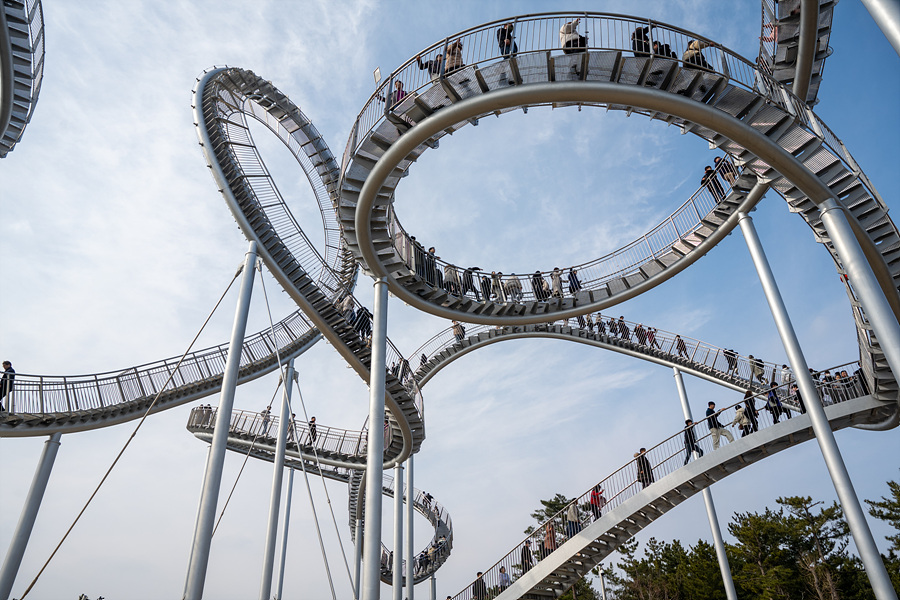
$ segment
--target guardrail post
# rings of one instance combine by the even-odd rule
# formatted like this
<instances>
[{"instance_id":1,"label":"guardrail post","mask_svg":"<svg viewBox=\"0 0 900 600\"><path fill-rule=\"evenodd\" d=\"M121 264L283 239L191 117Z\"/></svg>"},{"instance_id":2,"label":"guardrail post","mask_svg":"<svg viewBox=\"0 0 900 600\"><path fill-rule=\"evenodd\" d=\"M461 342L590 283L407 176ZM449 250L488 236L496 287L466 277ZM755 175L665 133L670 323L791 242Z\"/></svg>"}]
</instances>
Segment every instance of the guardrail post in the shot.
<instances>
[{"instance_id":1,"label":"guardrail post","mask_svg":"<svg viewBox=\"0 0 900 600\"><path fill-rule=\"evenodd\" d=\"M44 495L60 444L61 433L54 433L46 441L18 523L12 537L6 557L0 570L0 598L9 598L17 574Z\"/></svg>"},{"instance_id":2,"label":"guardrail post","mask_svg":"<svg viewBox=\"0 0 900 600\"><path fill-rule=\"evenodd\" d=\"M821 398L813 380L776 282L751 218L747 213L739 212L738 219L768 303L805 405L818 443L871 585L878 600L895 600L896 595L855 491L822 404ZM825 210L822 215L825 222Z\"/></svg>"},{"instance_id":3,"label":"guardrail post","mask_svg":"<svg viewBox=\"0 0 900 600\"><path fill-rule=\"evenodd\" d=\"M239 298L224 372L217 419L206 467L184 591L184 600L201 600L207 571L215 515L221 481L234 397L240 365L240 352L246 328L257 258L257 242L251 241L243 266L243 271Z\"/></svg>"}]
</instances>

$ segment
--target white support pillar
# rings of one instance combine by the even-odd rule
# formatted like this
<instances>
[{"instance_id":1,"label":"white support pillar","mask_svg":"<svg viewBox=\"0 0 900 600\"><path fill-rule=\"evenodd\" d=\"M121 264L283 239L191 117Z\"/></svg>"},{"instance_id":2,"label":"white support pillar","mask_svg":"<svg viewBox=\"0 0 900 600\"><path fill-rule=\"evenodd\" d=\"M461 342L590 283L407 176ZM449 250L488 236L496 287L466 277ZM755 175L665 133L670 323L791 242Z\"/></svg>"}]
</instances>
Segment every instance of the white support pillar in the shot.
<instances>
[{"instance_id":1,"label":"white support pillar","mask_svg":"<svg viewBox=\"0 0 900 600\"><path fill-rule=\"evenodd\" d=\"M294 469L290 467L285 506L285 516L282 528L282 546L281 550L279 574L277 581L275 600L283 600L283 589L285 569L290 516L294 473Z\"/></svg>"},{"instance_id":2,"label":"white support pillar","mask_svg":"<svg viewBox=\"0 0 900 600\"><path fill-rule=\"evenodd\" d=\"M288 432L291 421L291 414L290 401L294 372L294 362L291 358L283 375L284 385L275 453L273 464L273 475L267 529L267 534L259 596L259 600L270 600L277 536L277 530L284 469L284 462Z\"/></svg>"},{"instance_id":3,"label":"white support pillar","mask_svg":"<svg viewBox=\"0 0 900 600\"><path fill-rule=\"evenodd\" d=\"M900 325L855 235L843 207L832 198L820 205L821 219L841 260L851 284L864 308L866 316L873 329L885 357L896 379L900 379Z\"/></svg>"},{"instance_id":4,"label":"white support pillar","mask_svg":"<svg viewBox=\"0 0 900 600\"><path fill-rule=\"evenodd\" d=\"M230 428L232 411L240 364L240 360L248 316L257 258L257 242L251 241L244 263L240 291L224 373L214 432L206 467L184 591L184 600L200 600L203 594L218 498L224 464L227 438Z\"/></svg>"},{"instance_id":5,"label":"white support pillar","mask_svg":"<svg viewBox=\"0 0 900 600\"><path fill-rule=\"evenodd\" d=\"M893 47L896 53L900 56L900 0L863 0L861 1Z\"/></svg>"},{"instance_id":6,"label":"white support pillar","mask_svg":"<svg viewBox=\"0 0 900 600\"><path fill-rule=\"evenodd\" d=\"M897 600L896 595L856 494L823 407L773 274L750 216L742 211L738 216L740 226L758 274L759 278L812 425L818 443L868 577L878 600ZM835 210L830 213L839 215L846 220L841 211ZM851 230L850 235L856 241Z\"/></svg>"},{"instance_id":7,"label":"white support pillar","mask_svg":"<svg viewBox=\"0 0 900 600\"><path fill-rule=\"evenodd\" d=\"M384 431L382 426L385 416L386 339L388 298L388 287L384 277L379 277L374 282L375 295L373 331L371 341L370 395L366 478L364 547L363 554L363 581L361 593L362 600L380 600L380 559L382 524L382 496L380 492L383 482Z\"/></svg>"},{"instance_id":8,"label":"white support pillar","mask_svg":"<svg viewBox=\"0 0 900 600\"><path fill-rule=\"evenodd\" d=\"M737 600L737 596L724 543L713 500L711 491L707 486L702 492L715 549L728 600ZM673 367L674 376L685 419L693 419L681 371L677 367ZM694 452L696 460L696 452Z\"/></svg>"},{"instance_id":9,"label":"white support pillar","mask_svg":"<svg viewBox=\"0 0 900 600\"><path fill-rule=\"evenodd\" d=\"M600 573L601 595L601 600L608 600L605 585L605 578L603 574L602 567L601 568Z\"/></svg>"},{"instance_id":10,"label":"white support pillar","mask_svg":"<svg viewBox=\"0 0 900 600\"><path fill-rule=\"evenodd\" d=\"M394 527L392 573L392 582L393 600L402 600L403 586L403 539L403 465L397 464L394 469L395 473L394 484Z\"/></svg>"},{"instance_id":11,"label":"white support pillar","mask_svg":"<svg viewBox=\"0 0 900 600\"><path fill-rule=\"evenodd\" d=\"M406 590L406 600L414 600L414 568L415 564L414 557L414 530L413 525L415 494L414 481L414 455L411 454L407 460L406 510L406 535L405 552L407 567Z\"/></svg>"},{"instance_id":12,"label":"white support pillar","mask_svg":"<svg viewBox=\"0 0 900 600\"><path fill-rule=\"evenodd\" d=\"M434 574L433 572L430 578L431 586L431 600L436 600L436 579Z\"/></svg>"},{"instance_id":13,"label":"white support pillar","mask_svg":"<svg viewBox=\"0 0 900 600\"><path fill-rule=\"evenodd\" d=\"M61 433L54 433L45 442L37 468L17 525L12 537L8 551L0 571L0 600L9 598L29 540L50 476L60 444Z\"/></svg>"},{"instance_id":14,"label":"white support pillar","mask_svg":"<svg viewBox=\"0 0 900 600\"><path fill-rule=\"evenodd\" d=\"M361 519L357 519L355 525L355 566L354 589L354 599L356 600L360 599L361 577L362 551L363 539L363 523Z\"/></svg>"}]
</instances>

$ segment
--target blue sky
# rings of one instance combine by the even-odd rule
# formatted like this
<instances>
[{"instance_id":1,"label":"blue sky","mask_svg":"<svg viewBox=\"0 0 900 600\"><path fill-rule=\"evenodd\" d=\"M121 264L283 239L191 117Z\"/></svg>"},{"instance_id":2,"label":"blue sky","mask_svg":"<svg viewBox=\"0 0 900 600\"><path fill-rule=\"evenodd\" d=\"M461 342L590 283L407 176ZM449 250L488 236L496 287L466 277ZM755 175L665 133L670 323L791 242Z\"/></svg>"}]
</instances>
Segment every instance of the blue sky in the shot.
<instances>
[{"instance_id":1,"label":"blue sky","mask_svg":"<svg viewBox=\"0 0 900 600\"><path fill-rule=\"evenodd\" d=\"M424 47L467 27L517 14L586 7L548 2L464 2L456 5L416 2L98 2L91 5L49 1L44 4L47 55L42 96L22 142L0 165L0 254L5 273L0 293L0 354L23 373L58 375L109 371L181 354L230 280L247 247L208 174L192 123L190 87L205 67L226 64L248 68L271 80L312 119L336 155L342 154L353 120L372 92L374 67L386 74ZM682 418L670 370L575 344L535 339L494 345L455 362L425 387L427 439L416 459L416 486L432 493L452 514L456 538L454 554L438 575L438 598L454 593L518 542L540 498L580 493L628 461L637 446L654 444L674 432ZM690 195L713 156L704 141L648 119L599 110L536 110L490 119L442 140L439 151L424 154L398 188L396 209L407 229L459 264L495 265L507 273L584 262L625 244L658 223ZM152 417L29 597L175 598L182 590L207 447L184 430L190 405ZM900 191L894 143L900 136L898 58L859 3L842 2L838 6L817 112L845 144L892 208ZM609 312L780 363L785 357L740 232L735 232L685 273ZM770 192L753 216L810 364L822 368L858 358L849 306L830 257L780 197ZM14 594L19 594L50 553L134 427L130 424L65 437ZM206 596L223 599L252 597L258 588L271 467L253 461L246 468L213 546ZM835 495L816 444L807 443L746 469L712 488L720 517L763 508L781 495L810 495L830 502ZM589 9L650 17L712 38L752 60L757 56L760 4L685 0L673 2L602 1ZM367 416L367 387L324 342L297 361L303 400L320 423L358 429ZM872 499L886 493L885 480L898 477L899 434L851 430L836 435L860 497ZM328 588L300 478L293 511L286 591L327 598ZM0 438L0 547L8 542L44 440ZM321 226L306 179L278 143L259 135L263 154L308 235L321 240ZM701 499L695 496L639 535L692 542L710 537ZM409 354L447 323L391 300L388 335ZM276 376L239 388L236 407L261 411L275 394ZM736 394L689 377L686 384L696 414L707 401L737 402ZM199 342L210 346L229 339L234 293ZM349 550L344 486L327 484L340 535ZM350 596L332 524L326 540L340 598ZM294 308L268 276L264 281L276 320ZM267 324L259 283L250 320L253 332ZM240 456L229 455L223 487L230 487L240 467ZM371 281L361 277L357 296L371 307ZM423 548L429 536L421 518L416 539ZM312 481L317 502L325 502L321 482ZM880 544L888 530L872 523Z\"/></svg>"}]
</instances>

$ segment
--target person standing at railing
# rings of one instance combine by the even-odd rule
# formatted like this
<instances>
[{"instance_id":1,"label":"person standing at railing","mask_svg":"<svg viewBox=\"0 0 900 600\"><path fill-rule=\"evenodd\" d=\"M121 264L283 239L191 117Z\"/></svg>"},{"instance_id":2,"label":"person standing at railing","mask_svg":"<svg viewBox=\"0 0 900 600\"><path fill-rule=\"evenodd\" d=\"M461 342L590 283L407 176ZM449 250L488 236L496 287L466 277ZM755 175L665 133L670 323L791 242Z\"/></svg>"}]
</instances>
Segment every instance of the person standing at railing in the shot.
<instances>
[{"instance_id":1,"label":"person standing at railing","mask_svg":"<svg viewBox=\"0 0 900 600\"><path fill-rule=\"evenodd\" d=\"M639 452L635 453L635 460L637 471L637 480L642 484L642 488L645 488L654 482L654 476L652 472L652 467L646 456L646 448L640 448Z\"/></svg>"},{"instance_id":2,"label":"person standing at railing","mask_svg":"<svg viewBox=\"0 0 900 600\"><path fill-rule=\"evenodd\" d=\"M778 423L780 414L784 414L789 420L791 416L789 409L783 407L777 393L777 385L772 383L767 394L766 407L772 415L774 423Z\"/></svg>"},{"instance_id":3,"label":"person standing at railing","mask_svg":"<svg viewBox=\"0 0 900 600\"><path fill-rule=\"evenodd\" d=\"M604 323L602 315L599 312L596 317L596 322L598 334L606 334L606 324Z\"/></svg>"},{"instance_id":4,"label":"person standing at railing","mask_svg":"<svg viewBox=\"0 0 900 600\"><path fill-rule=\"evenodd\" d=\"M574 295L582 289L582 284L578 278L576 269L570 268L568 275L568 287L570 295Z\"/></svg>"},{"instance_id":5,"label":"person standing at railing","mask_svg":"<svg viewBox=\"0 0 900 600\"><path fill-rule=\"evenodd\" d=\"M474 272L481 269L477 267L469 267L463 271L462 286L462 294L466 294L471 291L475 295L476 301L480 301L481 299L477 288L474 281Z\"/></svg>"},{"instance_id":6,"label":"person standing at railing","mask_svg":"<svg viewBox=\"0 0 900 600\"><path fill-rule=\"evenodd\" d=\"M714 163L715 169L729 185L733 185L735 182L739 174L731 160L720 157L714 157Z\"/></svg>"},{"instance_id":7,"label":"person standing at railing","mask_svg":"<svg viewBox=\"0 0 900 600\"><path fill-rule=\"evenodd\" d=\"M690 40L687 51L683 54L682 58L685 68L698 68L708 71L712 71L708 63L702 53L702 50L712 45L708 42L696 40ZM700 91L706 91L702 89Z\"/></svg>"},{"instance_id":8,"label":"person standing at railing","mask_svg":"<svg viewBox=\"0 0 900 600\"><path fill-rule=\"evenodd\" d=\"M608 503L604 496L604 489L598 484L591 490L590 501L591 510L595 521L601 517L603 507Z\"/></svg>"},{"instance_id":9,"label":"person standing at railing","mask_svg":"<svg viewBox=\"0 0 900 600\"><path fill-rule=\"evenodd\" d=\"M434 59L424 62L421 59L421 55L416 56L417 64L420 70L427 70L430 76L432 81L436 81L440 77L443 63L443 55L439 53L435 57Z\"/></svg>"},{"instance_id":10,"label":"person standing at railing","mask_svg":"<svg viewBox=\"0 0 900 600\"><path fill-rule=\"evenodd\" d=\"M519 51L514 40L514 26L512 22L509 22L497 29L497 37L500 55L506 58L514 56Z\"/></svg>"},{"instance_id":11,"label":"person standing at railing","mask_svg":"<svg viewBox=\"0 0 900 600\"><path fill-rule=\"evenodd\" d=\"M260 429L259 436L264 437L268 437L268 431L270 420L271 410L271 406L267 406L261 413L262 420Z\"/></svg>"},{"instance_id":12,"label":"person standing at railing","mask_svg":"<svg viewBox=\"0 0 900 600\"><path fill-rule=\"evenodd\" d=\"M581 519L581 515L578 506L577 499L571 502L567 510L566 517L566 533L569 540L582 530Z\"/></svg>"},{"instance_id":13,"label":"person standing at railing","mask_svg":"<svg viewBox=\"0 0 900 600\"><path fill-rule=\"evenodd\" d=\"M786 384L792 381L793 377L790 369L787 364L783 364L781 370L781 383Z\"/></svg>"},{"instance_id":14,"label":"person standing at railing","mask_svg":"<svg viewBox=\"0 0 900 600\"><path fill-rule=\"evenodd\" d=\"M502 272L492 271L491 279L492 285L491 289L492 297L499 302L506 302L506 296L503 287Z\"/></svg>"},{"instance_id":15,"label":"person standing at railing","mask_svg":"<svg viewBox=\"0 0 900 600\"><path fill-rule=\"evenodd\" d=\"M686 345L682 338L680 338L680 335L676 334L674 341L674 345L679 356L682 357L687 358L688 356Z\"/></svg>"},{"instance_id":16,"label":"person standing at railing","mask_svg":"<svg viewBox=\"0 0 900 600\"><path fill-rule=\"evenodd\" d=\"M698 452L698 458L703 456L703 449L698 445L693 428L695 423L690 419L685 420L684 438L685 452L685 457L683 465L687 465L694 451Z\"/></svg>"},{"instance_id":17,"label":"person standing at railing","mask_svg":"<svg viewBox=\"0 0 900 600\"><path fill-rule=\"evenodd\" d=\"M454 319L452 322L452 330L457 343L462 342L465 337L465 330L464 326Z\"/></svg>"},{"instance_id":18,"label":"person standing at railing","mask_svg":"<svg viewBox=\"0 0 900 600\"><path fill-rule=\"evenodd\" d=\"M465 66L462 58L463 44L461 40L456 40L448 45L447 49L446 66L446 74L449 74ZM461 81L461 83L468 81L467 79Z\"/></svg>"},{"instance_id":19,"label":"person standing at railing","mask_svg":"<svg viewBox=\"0 0 900 600\"><path fill-rule=\"evenodd\" d=\"M308 424L309 435L311 444L315 444L317 439L317 434L316 417L312 416Z\"/></svg>"},{"instance_id":20,"label":"person standing at railing","mask_svg":"<svg viewBox=\"0 0 900 600\"><path fill-rule=\"evenodd\" d=\"M747 356L750 363L751 371L751 379L756 378L760 383L765 383L764 369L762 361L752 355L753 354Z\"/></svg>"},{"instance_id":21,"label":"person standing at railing","mask_svg":"<svg viewBox=\"0 0 900 600\"><path fill-rule=\"evenodd\" d=\"M752 433L752 426L749 418L746 413L746 409L742 406L739 405L736 409L735 417L731 425L734 426L739 426L741 430L741 437L744 437Z\"/></svg>"},{"instance_id":22,"label":"person standing at railing","mask_svg":"<svg viewBox=\"0 0 900 600\"><path fill-rule=\"evenodd\" d=\"M630 340L631 336L631 332L624 320L624 316L619 316L618 327L619 336L623 339Z\"/></svg>"},{"instance_id":23,"label":"person standing at railing","mask_svg":"<svg viewBox=\"0 0 900 600\"><path fill-rule=\"evenodd\" d=\"M545 294L544 286L546 282L541 275L540 271L536 271L531 277L531 282L532 290L537 301L545 301L549 296Z\"/></svg>"},{"instance_id":24,"label":"person standing at railing","mask_svg":"<svg viewBox=\"0 0 900 600\"><path fill-rule=\"evenodd\" d=\"M542 545L540 555L541 561L551 553L557 549L557 544L556 533L554 525L551 521L546 524L544 528L544 537L541 543Z\"/></svg>"},{"instance_id":25,"label":"person standing at railing","mask_svg":"<svg viewBox=\"0 0 900 600\"><path fill-rule=\"evenodd\" d=\"M511 584L511 580L506 570L505 566L501 566L499 570L499 576L498 581L499 585L499 589L501 592L508 588Z\"/></svg>"},{"instance_id":26,"label":"person standing at railing","mask_svg":"<svg viewBox=\"0 0 900 600\"><path fill-rule=\"evenodd\" d=\"M518 302L522 300L523 296L521 283L514 272L510 277L508 281L504 283L504 288L507 298L512 301Z\"/></svg>"},{"instance_id":27,"label":"person standing at railing","mask_svg":"<svg viewBox=\"0 0 900 600\"><path fill-rule=\"evenodd\" d=\"M737 366L737 353L732 349L724 349L723 353L726 359L728 366L728 374L734 372Z\"/></svg>"},{"instance_id":28,"label":"person standing at railing","mask_svg":"<svg viewBox=\"0 0 900 600\"><path fill-rule=\"evenodd\" d=\"M671 48L669 44L662 44L658 41L654 41L652 45L653 51L655 55L662 58L675 59L677 60L678 56Z\"/></svg>"},{"instance_id":29,"label":"person standing at railing","mask_svg":"<svg viewBox=\"0 0 900 600\"><path fill-rule=\"evenodd\" d=\"M594 328L594 322L590 313L589 312L586 316L586 323L587 327L590 332L593 332Z\"/></svg>"},{"instance_id":30,"label":"person standing at railing","mask_svg":"<svg viewBox=\"0 0 900 600\"><path fill-rule=\"evenodd\" d=\"M801 414L806 414L806 408L801 394L797 385L798 384L791 384L790 388L792 400L798 405Z\"/></svg>"},{"instance_id":31,"label":"person standing at railing","mask_svg":"<svg viewBox=\"0 0 900 600\"><path fill-rule=\"evenodd\" d=\"M745 414L750 421L751 428L751 432L755 432L759 430L758 419L758 409L756 408L754 395L752 389L747 389L744 396L744 402Z\"/></svg>"},{"instance_id":32,"label":"person standing at railing","mask_svg":"<svg viewBox=\"0 0 900 600\"><path fill-rule=\"evenodd\" d=\"M554 267L553 271L551 273L551 283L552 297L562 298L563 294L562 289L562 271L558 267Z\"/></svg>"},{"instance_id":33,"label":"person standing at railing","mask_svg":"<svg viewBox=\"0 0 900 600\"><path fill-rule=\"evenodd\" d=\"M639 58L644 57L649 57L651 50L651 41L650 34L652 29L656 27L655 25L649 25L648 27L637 27L631 35L631 42L634 56Z\"/></svg>"},{"instance_id":34,"label":"person standing at railing","mask_svg":"<svg viewBox=\"0 0 900 600\"><path fill-rule=\"evenodd\" d=\"M14 388L15 372L10 361L7 360L2 362L3 370L4 368L2 378L0 378L0 411L6 411L2 401L11 395Z\"/></svg>"},{"instance_id":35,"label":"person standing at railing","mask_svg":"<svg viewBox=\"0 0 900 600\"><path fill-rule=\"evenodd\" d=\"M444 268L444 278L447 291L451 294L458 296L460 296L461 283L457 269L452 265L447 264Z\"/></svg>"},{"instance_id":36,"label":"person standing at railing","mask_svg":"<svg viewBox=\"0 0 900 600\"><path fill-rule=\"evenodd\" d=\"M533 565L533 556L531 548L531 540L526 540L522 548L520 556L520 567L523 574L531 569Z\"/></svg>"},{"instance_id":37,"label":"person standing at railing","mask_svg":"<svg viewBox=\"0 0 900 600\"><path fill-rule=\"evenodd\" d=\"M637 340L641 345L647 345L647 332L641 322L634 328L634 333Z\"/></svg>"},{"instance_id":38,"label":"person standing at railing","mask_svg":"<svg viewBox=\"0 0 900 600\"><path fill-rule=\"evenodd\" d=\"M648 328L648 339L650 346L655 348L660 349L660 346L656 338L657 330L656 328Z\"/></svg>"},{"instance_id":39,"label":"person standing at railing","mask_svg":"<svg viewBox=\"0 0 900 600\"><path fill-rule=\"evenodd\" d=\"M720 438L724 436L731 444L734 440L732 434L718 420L718 416L722 411L715 411L715 402L710 401L706 412L707 422L712 438L714 450L718 449L720 444Z\"/></svg>"},{"instance_id":40,"label":"person standing at railing","mask_svg":"<svg viewBox=\"0 0 900 600\"><path fill-rule=\"evenodd\" d=\"M475 581L472 586L472 596L473 600L487 600L487 588L485 583L483 579L483 573L478 571L477 576Z\"/></svg>"},{"instance_id":41,"label":"person standing at railing","mask_svg":"<svg viewBox=\"0 0 900 600\"><path fill-rule=\"evenodd\" d=\"M581 35L576 31L581 18L577 18L572 21L566 23L560 28L559 35L561 48L563 48L565 54L584 52L587 46L587 37Z\"/></svg>"},{"instance_id":42,"label":"person standing at railing","mask_svg":"<svg viewBox=\"0 0 900 600\"><path fill-rule=\"evenodd\" d=\"M725 196L724 188L719 181L715 172L710 165L704 167L704 174L701 179L701 185L705 186L715 200L717 204L723 200Z\"/></svg>"}]
</instances>

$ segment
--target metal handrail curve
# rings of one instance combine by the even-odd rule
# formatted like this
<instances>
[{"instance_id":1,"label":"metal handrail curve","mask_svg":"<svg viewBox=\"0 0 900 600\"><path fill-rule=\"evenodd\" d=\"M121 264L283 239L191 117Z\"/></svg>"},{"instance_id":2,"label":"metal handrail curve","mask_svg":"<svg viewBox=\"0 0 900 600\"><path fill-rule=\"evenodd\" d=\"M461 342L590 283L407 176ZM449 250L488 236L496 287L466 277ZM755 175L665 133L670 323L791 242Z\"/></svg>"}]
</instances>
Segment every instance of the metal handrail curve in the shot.
<instances>
[{"instance_id":1,"label":"metal handrail curve","mask_svg":"<svg viewBox=\"0 0 900 600\"><path fill-rule=\"evenodd\" d=\"M684 465L685 451L684 436L686 428L682 428L643 453L651 467L651 477L640 476L637 462L639 453L635 453L635 459L628 462L613 473L567 503L564 508L541 524L494 565L484 571L483 579L489 589L499 585L499 568L504 566L511 577L523 571L521 562L522 550L527 543L531 545L535 561L540 561L551 553L567 539L604 514L612 510L651 483L673 473ZM729 421L722 414L743 405L748 412L753 412L750 428L744 435L751 435L778 422L781 416L791 418L791 412L806 412L794 400L787 383L776 388L778 402L766 400L768 393L754 395L716 411L723 424ZM823 403L827 405L839 403L869 394L863 380L851 374L846 380L840 379L835 382L817 381L816 386ZM696 428L705 422L705 417L696 419L694 426L697 441L705 455L716 450L710 446L711 434L702 435ZM860 369L859 362L851 362L828 369L834 371L852 370L856 374ZM452 600L467 600L471 583L461 592L454 596ZM570 522L566 516L573 505L579 518L576 523ZM595 495L592 504L592 493L596 488L604 500L598 502ZM763 405L757 406L756 401L762 399Z\"/></svg>"}]
</instances>

